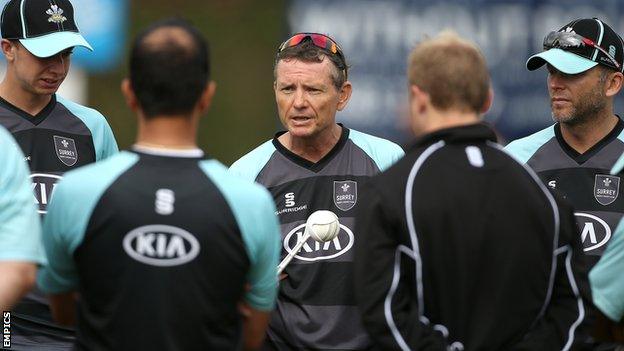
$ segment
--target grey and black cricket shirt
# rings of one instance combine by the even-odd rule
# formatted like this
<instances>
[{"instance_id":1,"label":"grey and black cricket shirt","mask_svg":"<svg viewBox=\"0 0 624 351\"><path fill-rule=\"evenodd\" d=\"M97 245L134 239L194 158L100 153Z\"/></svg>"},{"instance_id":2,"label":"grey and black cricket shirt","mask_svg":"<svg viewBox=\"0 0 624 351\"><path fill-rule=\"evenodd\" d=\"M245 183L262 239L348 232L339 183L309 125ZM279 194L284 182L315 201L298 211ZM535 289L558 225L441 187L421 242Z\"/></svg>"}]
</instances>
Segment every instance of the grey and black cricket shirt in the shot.
<instances>
[{"instance_id":1,"label":"grey and black cricket shirt","mask_svg":"<svg viewBox=\"0 0 624 351\"><path fill-rule=\"evenodd\" d=\"M282 257L289 253L303 234L305 223L309 215L318 209L331 210L339 216L341 231L332 242L321 244L309 239L284 271L289 276L281 282L277 306L271 319L267 342L273 347L280 350L361 350L370 346L370 341L361 324L355 301L352 284L353 264L353 246L358 234L354 230L355 210L359 207L358 194L365 182L372 176L387 168L405 154L398 144L343 127L341 138L332 150L320 161L313 163L298 156L286 149L277 139L282 132L238 160L230 168L231 172L256 181L269 189L277 206L277 214L281 225L282 241Z\"/></svg>"},{"instance_id":2,"label":"grey and black cricket shirt","mask_svg":"<svg viewBox=\"0 0 624 351\"><path fill-rule=\"evenodd\" d=\"M54 185L61 177L63 173L77 167L101 160L119 151L111 129L106 120L100 113L95 110L64 99L57 95L53 95L51 100L43 110L34 116L0 98L0 124L9 130L20 146L30 166L35 196L34 200L39 208L39 213L45 214L47 205L50 200Z\"/></svg>"},{"instance_id":3,"label":"grey and black cricket shirt","mask_svg":"<svg viewBox=\"0 0 624 351\"><path fill-rule=\"evenodd\" d=\"M21 148L30 167L32 184L34 194L33 201L37 205L39 214L44 215L55 185L65 172L78 167L107 158L119 151L111 129L106 120L98 111L67 100L57 95L53 95L51 101L36 115L31 115L0 97L0 125L5 127L13 136ZM71 345L71 332L63 328L59 328L52 323L46 299L37 292L28 294L14 309L13 317L15 337L13 345L17 349L34 349L38 343L42 348L63 345ZM26 339L41 340L34 344L28 340L22 340L23 335ZM47 339L41 339L45 334Z\"/></svg>"},{"instance_id":4,"label":"grey and black cricket shirt","mask_svg":"<svg viewBox=\"0 0 624 351\"><path fill-rule=\"evenodd\" d=\"M202 150L159 150L135 147L134 152L124 151L104 161L69 172L58 185L44 222L43 242L49 263L38 276L39 287L49 293L80 292L76 350L235 350L241 347L242 318L238 311L238 304L243 298L254 309L268 311L272 309L277 292L277 264L279 253L279 229L271 196L264 188L247 180L232 176L217 160L204 159Z\"/></svg>"},{"instance_id":5,"label":"grey and black cricket shirt","mask_svg":"<svg viewBox=\"0 0 624 351\"><path fill-rule=\"evenodd\" d=\"M568 145L562 137L559 123L527 137L514 141L504 148L522 163L527 164L537 173L544 183L561 195L573 205L585 252L592 266L599 260L624 213L624 186L619 175L611 175L610 170L624 150L624 123L621 119L610 133L585 153L580 154Z\"/></svg>"}]
</instances>

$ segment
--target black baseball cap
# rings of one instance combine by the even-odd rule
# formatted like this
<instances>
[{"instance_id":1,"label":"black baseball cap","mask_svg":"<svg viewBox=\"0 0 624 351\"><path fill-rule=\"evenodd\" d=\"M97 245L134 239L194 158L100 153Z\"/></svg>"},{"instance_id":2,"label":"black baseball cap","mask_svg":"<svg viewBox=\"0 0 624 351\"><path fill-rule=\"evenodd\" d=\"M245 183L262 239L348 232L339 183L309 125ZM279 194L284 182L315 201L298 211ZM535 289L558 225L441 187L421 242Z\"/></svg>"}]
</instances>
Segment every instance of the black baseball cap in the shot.
<instances>
[{"instance_id":1,"label":"black baseball cap","mask_svg":"<svg viewBox=\"0 0 624 351\"><path fill-rule=\"evenodd\" d=\"M1 24L1 33L3 39L17 39L29 52L38 57L50 57L66 49L76 46L81 46L93 51L90 45L79 32L75 22L73 5L67 0L9 0L2 11Z\"/></svg>"},{"instance_id":2,"label":"black baseball cap","mask_svg":"<svg viewBox=\"0 0 624 351\"><path fill-rule=\"evenodd\" d=\"M600 64L621 72L624 68L624 43L621 38L612 28L602 21L596 18L576 19L567 24L557 31L549 33L544 40L544 51L529 58L526 63L527 70L534 70L548 63L561 72L568 74L579 74Z\"/></svg>"}]
</instances>

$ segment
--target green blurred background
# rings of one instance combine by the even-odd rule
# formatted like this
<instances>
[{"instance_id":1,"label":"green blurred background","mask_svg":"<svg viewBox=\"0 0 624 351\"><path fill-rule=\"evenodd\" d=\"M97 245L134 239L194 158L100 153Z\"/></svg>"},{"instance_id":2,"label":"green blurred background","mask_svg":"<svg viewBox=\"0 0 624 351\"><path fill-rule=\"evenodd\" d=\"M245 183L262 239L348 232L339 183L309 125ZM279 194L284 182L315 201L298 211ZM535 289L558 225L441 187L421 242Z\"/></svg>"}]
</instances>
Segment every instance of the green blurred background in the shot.
<instances>
[{"instance_id":1,"label":"green blurred background","mask_svg":"<svg viewBox=\"0 0 624 351\"><path fill-rule=\"evenodd\" d=\"M116 70L102 74L89 75L88 105L99 110L107 117L116 136L120 148L128 148L133 142L136 132L136 118L126 106L119 89L120 83L127 72L127 54L131 41L140 29L159 19L174 16L186 18L199 28L210 42L212 78L218 85L212 107L200 125L199 144L208 154L228 165L260 143L270 138L279 127L272 87L273 77L272 72L275 50L287 34L285 19L285 1L223 0L200 1L196 0L173 1L153 0L130 0L129 28L124 59Z\"/></svg>"}]
</instances>

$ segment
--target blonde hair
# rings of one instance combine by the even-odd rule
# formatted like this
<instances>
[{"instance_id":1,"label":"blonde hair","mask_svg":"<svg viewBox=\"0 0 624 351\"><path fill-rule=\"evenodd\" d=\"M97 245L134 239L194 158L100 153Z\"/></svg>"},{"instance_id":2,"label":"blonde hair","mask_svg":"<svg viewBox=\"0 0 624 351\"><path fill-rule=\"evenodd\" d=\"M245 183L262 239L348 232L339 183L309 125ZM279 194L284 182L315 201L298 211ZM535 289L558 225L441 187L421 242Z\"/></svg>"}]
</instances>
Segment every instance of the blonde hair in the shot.
<instances>
[{"instance_id":1,"label":"blonde hair","mask_svg":"<svg viewBox=\"0 0 624 351\"><path fill-rule=\"evenodd\" d=\"M485 59L476 44L462 38L452 31L445 30L433 38L426 39L418 44L410 54L408 64L408 78L410 85L415 85L423 91L429 94L433 106L441 110L457 109L466 112L475 112L480 113L488 98L490 86L490 79Z\"/></svg>"}]
</instances>

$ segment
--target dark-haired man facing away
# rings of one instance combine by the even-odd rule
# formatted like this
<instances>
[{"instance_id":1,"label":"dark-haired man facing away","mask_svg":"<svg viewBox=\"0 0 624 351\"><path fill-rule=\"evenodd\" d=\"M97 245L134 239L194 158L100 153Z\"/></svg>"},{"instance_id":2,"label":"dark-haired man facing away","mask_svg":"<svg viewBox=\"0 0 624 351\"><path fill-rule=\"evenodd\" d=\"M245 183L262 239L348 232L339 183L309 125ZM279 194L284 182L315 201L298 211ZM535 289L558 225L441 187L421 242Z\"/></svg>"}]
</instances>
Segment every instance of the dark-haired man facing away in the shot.
<instances>
[{"instance_id":1,"label":"dark-haired man facing away","mask_svg":"<svg viewBox=\"0 0 624 351\"><path fill-rule=\"evenodd\" d=\"M44 224L44 244L49 263L37 280L41 288L51 294L54 317L63 324L75 324L72 291L80 291L77 349L112 350L217 350L254 349L261 343L277 291L276 267L279 251L279 230L271 197L265 189L230 174L218 161L207 158L196 145L198 119L209 108L216 86L210 79L208 46L198 30L182 20L168 20L156 23L141 33L134 42L130 56L130 77L122 82L122 91L128 104L138 115L139 124L137 141L133 148L103 162L70 173L59 183ZM239 314L238 303L248 304L245 320Z\"/></svg>"},{"instance_id":2,"label":"dark-haired man facing away","mask_svg":"<svg viewBox=\"0 0 624 351\"><path fill-rule=\"evenodd\" d=\"M302 233L306 218L317 209L331 210L338 215L342 227L336 239L322 245L309 239L285 270L287 277L282 281L276 310L272 316L265 349L288 350L361 350L370 347L370 341L361 324L355 304L354 293L351 282L353 269L353 244L358 236L353 227L354 214L359 205L358 195L364 182L373 175L387 168L403 155L402 149L394 143L353 130L335 122L336 113L346 107L353 88L347 78L347 66L343 52L336 42L327 36L314 33L297 33L280 46L275 64L275 77L274 88L280 120L286 129L240 159L231 166L231 171L263 184L272 194L278 209L277 213L281 224L283 256L290 252Z\"/></svg>"}]
</instances>

